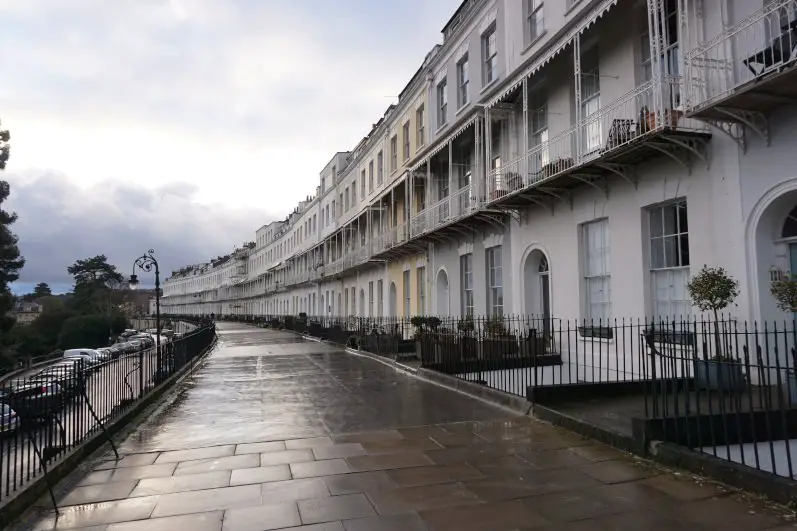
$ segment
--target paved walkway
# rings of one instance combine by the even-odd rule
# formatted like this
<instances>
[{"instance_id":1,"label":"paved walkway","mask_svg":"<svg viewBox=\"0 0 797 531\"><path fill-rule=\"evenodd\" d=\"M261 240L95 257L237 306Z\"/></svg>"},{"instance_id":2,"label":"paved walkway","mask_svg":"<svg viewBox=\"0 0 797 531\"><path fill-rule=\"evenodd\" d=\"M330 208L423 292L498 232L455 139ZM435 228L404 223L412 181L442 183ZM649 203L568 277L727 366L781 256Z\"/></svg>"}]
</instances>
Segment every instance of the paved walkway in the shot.
<instances>
[{"instance_id":1,"label":"paved walkway","mask_svg":"<svg viewBox=\"0 0 797 531\"><path fill-rule=\"evenodd\" d=\"M186 392L168 409L142 426L122 445L122 460L101 459L84 478L62 496L63 512L58 521L45 505L24 525L37 530L79 528L94 531L262 531L285 528L308 531L386 531L635 530L732 530L794 529L775 513L706 483L662 471L560 429L517 416L396 372L373 360L349 355L324 344L301 340L288 333L221 324L219 348L187 386Z\"/></svg>"}]
</instances>

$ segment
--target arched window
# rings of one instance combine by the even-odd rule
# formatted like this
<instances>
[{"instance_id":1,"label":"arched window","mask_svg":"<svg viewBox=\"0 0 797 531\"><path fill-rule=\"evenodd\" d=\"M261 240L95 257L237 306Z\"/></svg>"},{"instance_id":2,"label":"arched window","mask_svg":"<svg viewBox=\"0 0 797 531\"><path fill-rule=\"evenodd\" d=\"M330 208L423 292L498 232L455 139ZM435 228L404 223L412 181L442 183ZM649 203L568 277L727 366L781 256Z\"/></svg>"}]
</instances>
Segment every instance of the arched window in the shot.
<instances>
[{"instance_id":1,"label":"arched window","mask_svg":"<svg viewBox=\"0 0 797 531\"><path fill-rule=\"evenodd\" d=\"M540 273L548 273L549 271L549 266L547 258L544 254L541 253L542 255L539 262L538 271Z\"/></svg>"},{"instance_id":2,"label":"arched window","mask_svg":"<svg viewBox=\"0 0 797 531\"><path fill-rule=\"evenodd\" d=\"M789 213L786 218L783 225L781 237L784 238L790 238L797 237L797 205Z\"/></svg>"}]
</instances>

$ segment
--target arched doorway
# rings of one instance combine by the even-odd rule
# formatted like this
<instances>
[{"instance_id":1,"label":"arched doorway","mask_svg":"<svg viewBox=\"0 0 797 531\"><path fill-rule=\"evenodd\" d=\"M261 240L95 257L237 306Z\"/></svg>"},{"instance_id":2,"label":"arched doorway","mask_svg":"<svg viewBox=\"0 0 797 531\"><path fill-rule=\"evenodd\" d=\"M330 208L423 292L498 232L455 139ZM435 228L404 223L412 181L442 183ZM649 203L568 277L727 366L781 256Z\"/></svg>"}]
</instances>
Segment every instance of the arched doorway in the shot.
<instances>
[{"instance_id":1,"label":"arched doorway","mask_svg":"<svg viewBox=\"0 0 797 531\"><path fill-rule=\"evenodd\" d=\"M396 317L397 313L397 292L395 282L391 282L389 288L389 302L388 315L391 317Z\"/></svg>"},{"instance_id":2,"label":"arched doorway","mask_svg":"<svg viewBox=\"0 0 797 531\"><path fill-rule=\"evenodd\" d=\"M523 268L524 290L524 300L525 312L531 315L535 320L541 320L544 334L547 338L550 332L551 310L550 275L550 268L548 259L544 252L539 249L534 249L528 254Z\"/></svg>"},{"instance_id":3,"label":"arched doorway","mask_svg":"<svg viewBox=\"0 0 797 531\"><path fill-rule=\"evenodd\" d=\"M366 316L365 307L365 294L364 289L361 288L359 296L359 316Z\"/></svg>"},{"instance_id":4,"label":"arched doorway","mask_svg":"<svg viewBox=\"0 0 797 531\"><path fill-rule=\"evenodd\" d=\"M450 315L450 308L449 285L447 274L444 269L440 269L437 275L436 286L436 312L440 317Z\"/></svg>"},{"instance_id":5,"label":"arched doorway","mask_svg":"<svg viewBox=\"0 0 797 531\"><path fill-rule=\"evenodd\" d=\"M781 321L784 317L783 312L777 308L776 300L770 295L770 284L774 275L789 272L793 274L797 273L797 190L791 190L777 196L762 208L754 229L754 249L749 250L755 263L755 275L752 280L758 308L753 308L753 314L763 322Z\"/></svg>"}]
</instances>

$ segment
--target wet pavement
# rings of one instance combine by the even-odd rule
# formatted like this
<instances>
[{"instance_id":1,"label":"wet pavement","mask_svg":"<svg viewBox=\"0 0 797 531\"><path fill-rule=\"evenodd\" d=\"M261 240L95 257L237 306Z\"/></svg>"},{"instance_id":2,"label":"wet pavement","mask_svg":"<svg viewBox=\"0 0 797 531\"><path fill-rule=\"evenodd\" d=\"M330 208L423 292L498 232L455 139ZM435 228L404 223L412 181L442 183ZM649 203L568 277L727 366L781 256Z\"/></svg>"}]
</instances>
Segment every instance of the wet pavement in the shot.
<instances>
[{"instance_id":1,"label":"wet pavement","mask_svg":"<svg viewBox=\"0 0 797 531\"><path fill-rule=\"evenodd\" d=\"M62 513L57 519L45 500L14 529L81 529L95 531L261 531L281 529L312 531L407 531L638 530L724 530L745 531L794 529L780 512L684 474L674 474L552 426L505 411L404 374L369 358L354 356L326 344L301 340L293 334L224 323L219 325L219 346L176 401L142 425L120 446L121 461L107 456L92 464L89 472L61 494Z\"/></svg>"}]
</instances>

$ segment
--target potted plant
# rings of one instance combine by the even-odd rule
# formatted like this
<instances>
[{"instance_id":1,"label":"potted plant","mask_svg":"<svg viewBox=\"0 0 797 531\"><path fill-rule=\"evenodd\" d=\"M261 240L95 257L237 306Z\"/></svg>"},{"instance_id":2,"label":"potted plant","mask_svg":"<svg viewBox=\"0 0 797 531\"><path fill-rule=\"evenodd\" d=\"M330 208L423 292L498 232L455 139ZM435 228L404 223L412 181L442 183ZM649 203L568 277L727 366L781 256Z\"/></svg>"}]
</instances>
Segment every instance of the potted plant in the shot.
<instances>
[{"instance_id":1,"label":"potted plant","mask_svg":"<svg viewBox=\"0 0 797 531\"><path fill-rule=\"evenodd\" d=\"M795 326L794 315L797 311L797 275L793 275L787 272L771 283L770 288L771 295L775 298L778 309L792 314L792 326ZM790 351L792 358L792 364L790 368L787 368L786 375L789 402L792 404L797 404L797 353L793 347Z\"/></svg>"},{"instance_id":2,"label":"potted plant","mask_svg":"<svg viewBox=\"0 0 797 531\"><path fill-rule=\"evenodd\" d=\"M744 391L745 382L742 364L730 351L724 352L720 334L719 312L731 305L739 294L739 284L723 267L714 268L704 265L700 272L691 279L687 285L688 291L694 305L704 312L712 312L714 321L715 353L710 357L705 356L702 360L696 358L696 382L699 388L711 390L730 391Z\"/></svg>"},{"instance_id":3,"label":"potted plant","mask_svg":"<svg viewBox=\"0 0 797 531\"><path fill-rule=\"evenodd\" d=\"M416 353L418 356L422 356L422 346L426 323L427 323L427 317L417 315L410 318L410 324L414 327L413 338L415 342L416 349Z\"/></svg>"},{"instance_id":4,"label":"potted plant","mask_svg":"<svg viewBox=\"0 0 797 531\"><path fill-rule=\"evenodd\" d=\"M486 358L500 359L513 356L517 354L518 346L515 336L509 333L504 322L503 316L499 315L493 315L485 324L485 333L483 351Z\"/></svg>"}]
</instances>

